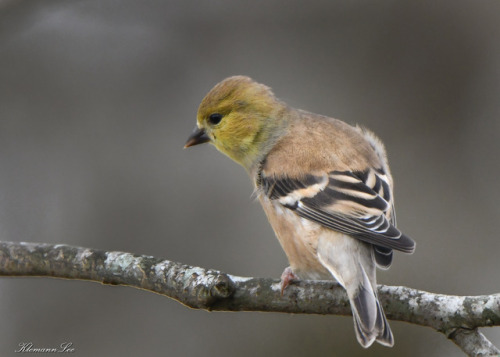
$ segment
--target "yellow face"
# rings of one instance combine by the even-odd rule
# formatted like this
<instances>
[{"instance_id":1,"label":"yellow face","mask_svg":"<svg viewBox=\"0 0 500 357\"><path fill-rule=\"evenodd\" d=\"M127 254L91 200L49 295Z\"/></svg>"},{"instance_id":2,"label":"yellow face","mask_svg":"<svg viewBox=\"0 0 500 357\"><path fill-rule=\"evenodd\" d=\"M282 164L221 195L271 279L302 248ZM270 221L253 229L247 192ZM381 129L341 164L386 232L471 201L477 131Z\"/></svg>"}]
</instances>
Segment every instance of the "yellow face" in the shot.
<instances>
[{"instance_id":1,"label":"yellow face","mask_svg":"<svg viewBox=\"0 0 500 357\"><path fill-rule=\"evenodd\" d=\"M267 129L270 122L274 120L273 115L278 103L274 96L268 87L254 82L248 77L237 76L228 78L214 87L201 102L197 116L197 129L188 140L186 147L206 142L214 144L217 149L245 167L249 167L250 163L258 156L260 146L267 138Z\"/></svg>"}]
</instances>

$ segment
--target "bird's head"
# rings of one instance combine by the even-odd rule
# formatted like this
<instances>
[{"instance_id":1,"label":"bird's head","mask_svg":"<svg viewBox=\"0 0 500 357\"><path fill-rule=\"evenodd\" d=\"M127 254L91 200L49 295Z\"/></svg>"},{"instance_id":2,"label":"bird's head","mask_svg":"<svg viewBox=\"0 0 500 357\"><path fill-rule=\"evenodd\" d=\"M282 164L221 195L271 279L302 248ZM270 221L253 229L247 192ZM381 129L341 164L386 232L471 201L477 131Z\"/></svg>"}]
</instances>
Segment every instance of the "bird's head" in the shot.
<instances>
[{"instance_id":1,"label":"bird's head","mask_svg":"<svg viewBox=\"0 0 500 357\"><path fill-rule=\"evenodd\" d=\"M246 76L234 76L226 79L216 85L205 97L200 104L197 115L197 126L184 146L188 147L208 142L213 144L218 150L225 154L248 170L267 153L266 148L270 148L270 142L276 131L281 125L282 117L279 113L285 109L284 104L277 100L269 87L258 83Z\"/></svg>"}]
</instances>

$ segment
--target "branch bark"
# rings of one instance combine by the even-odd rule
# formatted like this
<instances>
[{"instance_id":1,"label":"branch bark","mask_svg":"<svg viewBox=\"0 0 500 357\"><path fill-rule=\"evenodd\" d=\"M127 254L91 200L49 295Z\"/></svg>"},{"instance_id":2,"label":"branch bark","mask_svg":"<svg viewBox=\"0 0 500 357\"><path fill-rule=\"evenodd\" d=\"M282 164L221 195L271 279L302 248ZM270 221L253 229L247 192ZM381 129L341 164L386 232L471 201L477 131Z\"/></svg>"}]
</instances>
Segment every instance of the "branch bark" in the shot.
<instances>
[{"instance_id":1,"label":"branch bark","mask_svg":"<svg viewBox=\"0 0 500 357\"><path fill-rule=\"evenodd\" d=\"M86 280L108 284L129 286L165 295L191 308L215 311L252 311L344 315L351 315L350 305L344 290L337 283L328 281L298 281L285 290L285 295L281 296L279 280L264 278L242 278L214 270L191 266L149 256L142 256L119 252L112 252L72 246L30 243L0 242L0 276L39 276ZM379 298L389 319L430 327L444 334L461 348L468 356L499 356L500 351L478 331L479 327L500 326L500 294L477 296L456 296L436 294L405 287L378 285Z\"/></svg>"}]
</instances>

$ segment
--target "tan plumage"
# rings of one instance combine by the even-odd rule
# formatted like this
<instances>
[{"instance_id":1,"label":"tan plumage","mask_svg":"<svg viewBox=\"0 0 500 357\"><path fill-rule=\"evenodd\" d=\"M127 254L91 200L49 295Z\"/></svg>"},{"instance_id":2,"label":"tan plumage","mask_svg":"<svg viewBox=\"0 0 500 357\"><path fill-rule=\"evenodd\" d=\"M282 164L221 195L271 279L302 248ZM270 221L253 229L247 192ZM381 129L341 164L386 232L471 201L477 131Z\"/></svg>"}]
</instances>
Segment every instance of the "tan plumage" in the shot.
<instances>
[{"instance_id":1,"label":"tan plumage","mask_svg":"<svg viewBox=\"0 0 500 357\"><path fill-rule=\"evenodd\" d=\"M376 294L376 266L388 268L392 261L393 249L413 253L415 243L395 227L392 189L393 183L382 143L371 133L358 127L353 127L339 120L291 108L274 97L270 89L243 76L229 77L213 88L202 102L198 111L198 127L186 143L186 147L205 142L211 142L222 152L245 167L253 180L259 199L287 257L293 274L302 279L336 279L347 291L353 312L356 335L361 345L366 348L376 341L387 346L393 346L393 336Z\"/></svg>"}]
</instances>

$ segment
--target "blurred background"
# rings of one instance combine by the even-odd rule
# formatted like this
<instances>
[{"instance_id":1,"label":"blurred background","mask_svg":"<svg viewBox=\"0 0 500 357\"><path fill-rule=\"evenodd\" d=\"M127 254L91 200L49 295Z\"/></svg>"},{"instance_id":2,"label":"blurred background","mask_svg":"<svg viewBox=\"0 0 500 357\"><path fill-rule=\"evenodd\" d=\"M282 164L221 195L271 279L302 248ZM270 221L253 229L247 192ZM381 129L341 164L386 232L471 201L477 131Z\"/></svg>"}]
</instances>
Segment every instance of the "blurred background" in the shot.
<instances>
[{"instance_id":1,"label":"blurred background","mask_svg":"<svg viewBox=\"0 0 500 357\"><path fill-rule=\"evenodd\" d=\"M183 151L183 144L193 128L198 104L211 87L228 75L245 74L272 87L277 96L293 106L366 126L376 132L386 143L393 174L399 227L418 242L415 255L397 254L391 270L378 272L379 283L405 286L447 294L476 295L500 292L498 222L500 218L498 181L500 173L500 1L472 1L367 2L259 0L246 3L223 0L214 1L48 0L40 1L0 0L0 240L58 243L151 255L242 276L279 277L287 261L258 203L251 200L252 186L243 169L207 145ZM20 342L32 342L37 347L53 347L70 340L80 356L164 355L169 356L460 356L462 352L442 335L424 327L391 321L397 344L392 350L376 345L365 351L356 342L351 317L290 315L265 313L213 313L191 310L168 298L130 288L104 286L90 282L32 278L1 278L0 283L0 356L13 356ZM483 330L500 347L500 327Z\"/></svg>"}]
</instances>

